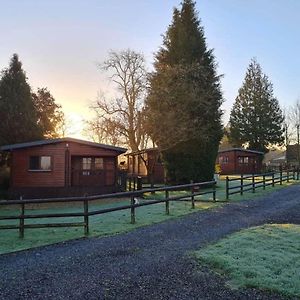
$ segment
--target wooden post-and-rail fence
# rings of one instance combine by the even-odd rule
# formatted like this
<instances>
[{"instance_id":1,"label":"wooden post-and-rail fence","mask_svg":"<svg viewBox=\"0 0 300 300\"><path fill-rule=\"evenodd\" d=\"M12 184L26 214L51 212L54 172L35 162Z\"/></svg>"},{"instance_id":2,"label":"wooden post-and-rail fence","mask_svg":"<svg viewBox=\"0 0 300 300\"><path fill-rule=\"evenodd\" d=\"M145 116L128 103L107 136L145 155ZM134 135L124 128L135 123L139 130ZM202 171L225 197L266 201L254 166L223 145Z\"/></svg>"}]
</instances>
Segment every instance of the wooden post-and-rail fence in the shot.
<instances>
[{"instance_id":1,"label":"wooden post-and-rail fence","mask_svg":"<svg viewBox=\"0 0 300 300\"><path fill-rule=\"evenodd\" d=\"M215 181L209 181L207 182L195 183L173 186L169 186L125 192L110 194L90 196L61 198L37 199L22 199L22 197L18 200L4 200L0 201L0 207L5 206L6 207L20 205L20 212L18 215L4 216L0 216L0 221L7 220L19 220L18 225L7 224L5 225L0 225L0 230L13 229L19 229L19 238L23 238L25 229L36 228L69 227L84 227L84 234L89 235L89 217L122 210L130 210L131 223L135 224L136 210L139 207L161 203L165 203L165 212L168 216L170 213L170 207L169 205L171 201L191 201L191 208L195 209L195 197L200 195L209 194L213 195L212 201L216 201ZM79 202L83 204L83 211L79 212L59 213L42 213L26 214L26 205L33 205L55 203L67 203L70 202ZM89 204L94 201L104 199L114 199L117 198L130 198L130 204L121 206L96 210L89 210ZM70 217L81 217L84 219L80 222L71 222L33 224L26 224L24 220L33 219L69 218ZM142 203L136 202L136 197L143 196L144 193L154 193L157 192L164 192L164 198L157 200L146 200ZM170 197L170 191L185 190L190 192L183 195ZM207 188L208 186L212 187L208 190L201 190L201 188Z\"/></svg>"},{"instance_id":2,"label":"wooden post-and-rail fence","mask_svg":"<svg viewBox=\"0 0 300 300\"><path fill-rule=\"evenodd\" d=\"M234 194L238 194L243 195L244 192L250 191L254 194L257 188L261 188L265 189L267 185L274 187L278 182L281 186L284 181L288 182L292 179L295 180L299 180L299 171L294 169L289 169L289 170L277 172L273 172L261 174L255 174L244 176L243 174L239 177L229 178L227 175L226 180L226 199L229 200L229 196ZM240 182L240 185L230 185L231 182Z\"/></svg>"}]
</instances>

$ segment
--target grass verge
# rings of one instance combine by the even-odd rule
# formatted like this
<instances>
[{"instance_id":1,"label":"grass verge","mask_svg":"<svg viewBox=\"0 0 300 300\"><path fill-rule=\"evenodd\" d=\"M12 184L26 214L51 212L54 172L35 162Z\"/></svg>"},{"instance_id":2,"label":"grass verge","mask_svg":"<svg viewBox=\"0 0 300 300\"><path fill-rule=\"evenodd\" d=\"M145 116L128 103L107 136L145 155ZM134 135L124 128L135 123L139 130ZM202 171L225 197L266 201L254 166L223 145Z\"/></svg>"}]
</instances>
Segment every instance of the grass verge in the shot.
<instances>
[{"instance_id":1,"label":"grass verge","mask_svg":"<svg viewBox=\"0 0 300 300\"><path fill-rule=\"evenodd\" d=\"M191 202L170 202L170 215L165 214L165 204L157 204L149 206L144 206L136 209L136 224L130 224L130 210L118 211L100 215L92 216L89 218L90 230L90 236L104 236L127 232L136 228L165 221L171 219L176 218L201 210L209 209L217 206L219 204L209 203L196 203L196 209L191 209ZM83 227L69 227L64 228L29 229L25 229L25 235L24 239L19 239L17 230L0 230L0 254L12 252L60 242L84 237L84 232ZM39 209L26 209L26 214L45 213L55 213L78 212L83 210L82 205L74 204L67 207L51 207ZM34 224L62 222L79 222L84 219L81 217L68 218L36 219L25 220L25 224ZM130 199L126 200L110 203L89 205L90 211L100 209L125 205L130 203ZM16 210L1 210L0 215L12 215L20 213ZM0 225L9 224L17 224L17 221L0 221Z\"/></svg>"},{"instance_id":2,"label":"grass verge","mask_svg":"<svg viewBox=\"0 0 300 300\"><path fill-rule=\"evenodd\" d=\"M141 207L136 209L136 224L130 224L130 211L128 210L114 212L90 217L90 236L101 236L110 235L127 232L136 228L183 216L201 210L213 208L223 205L221 203L203 202L197 201L195 210L191 210L191 202L179 201L174 202L170 202L170 215L165 215L165 208L164 203ZM71 228L25 229L25 239L19 239L17 230L0 230L0 254L51 244L84 237L83 228L76 228ZM66 206L57 206L57 204L53 204L46 207L36 205L34 210L26 208L26 214L45 213L83 212L83 208L78 204L71 203ZM256 193L246 192L243 197L237 194L231 196L230 202L259 197L292 184L285 182L282 186L277 185L273 188L269 186L265 190L257 189ZM126 205L130 203L129 199L116 200L109 199L97 204L93 204L89 206L89 210L103 209L111 207ZM26 220L24 224L30 224L64 222L81 222L83 218L77 217L78 218L42 219L36 219ZM217 187L217 201L225 201L225 181L219 180ZM0 216L17 215L20 213L19 208L7 210L0 207ZM161 199L165 197L165 192L158 192L153 195L149 194L145 195L145 201L152 199ZM213 199L211 194L201 196L197 196L196 200L208 201ZM170 197L175 196L189 194L189 192L183 191L170 192ZM0 221L0 225L5 225L12 224L17 225L17 221Z\"/></svg>"},{"instance_id":3,"label":"grass verge","mask_svg":"<svg viewBox=\"0 0 300 300\"><path fill-rule=\"evenodd\" d=\"M229 202L235 202L252 199L259 197L262 197L270 193L295 184L299 184L299 182L295 180L290 180L289 182L285 181L281 183L283 184L281 186L278 182L273 188L271 185L266 186L264 191L263 187L256 187L255 192L249 191L244 192L242 196L238 193L229 196ZM224 180L219 180L217 186L217 200L224 200L226 197L225 190L226 192L226 181ZM240 185L240 181L233 181L229 183L231 187ZM253 181L251 180L244 180L244 184L249 184ZM255 181L259 181L263 179L259 177L255 179L257 180Z\"/></svg>"},{"instance_id":4,"label":"grass verge","mask_svg":"<svg viewBox=\"0 0 300 300\"><path fill-rule=\"evenodd\" d=\"M230 285L235 288L250 287L280 293L286 296L293 296L300 297L300 225L286 224L271 224L247 229L231 235L221 240L215 244L209 246L196 252L197 259L202 263L208 264L217 272L228 275Z\"/></svg>"}]
</instances>

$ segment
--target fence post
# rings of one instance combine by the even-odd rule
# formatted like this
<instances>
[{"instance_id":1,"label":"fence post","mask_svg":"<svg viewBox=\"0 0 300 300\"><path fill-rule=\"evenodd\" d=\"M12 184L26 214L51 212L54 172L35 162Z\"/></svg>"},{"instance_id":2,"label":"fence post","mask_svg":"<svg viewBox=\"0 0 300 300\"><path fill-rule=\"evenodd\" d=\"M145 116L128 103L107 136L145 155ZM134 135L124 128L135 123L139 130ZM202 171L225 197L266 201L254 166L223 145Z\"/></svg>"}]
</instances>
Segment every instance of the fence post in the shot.
<instances>
[{"instance_id":1,"label":"fence post","mask_svg":"<svg viewBox=\"0 0 300 300\"><path fill-rule=\"evenodd\" d=\"M241 174L240 183L240 195L243 195L243 174Z\"/></svg>"},{"instance_id":2,"label":"fence post","mask_svg":"<svg viewBox=\"0 0 300 300\"><path fill-rule=\"evenodd\" d=\"M213 202L216 202L216 181L213 186Z\"/></svg>"},{"instance_id":3,"label":"fence post","mask_svg":"<svg viewBox=\"0 0 300 300\"><path fill-rule=\"evenodd\" d=\"M265 190L266 187L265 174L263 174L263 189Z\"/></svg>"},{"instance_id":4,"label":"fence post","mask_svg":"<svg viewBox=\"0 0 300 300\"><path fill-rule=\"evenodd\" d=\"M252 174L252 193L255 193L255 176L256 175Z\"/></svg>"},{"instance_id":5,"label":"fence post","mask_svg":"<svg viewBox=\"0 0 300 300\"><path fill-rule=\"evenodd\" d=\"M134 199L134 195L131 195L131 224L135 224L135 210L134 203L135 205L134 201L135 203Z\"/></svg>"},{"instance_id":6,"label":"fence post","mask_svg":"<svg viewBox=\"0 0 300 300\"><path fill-rule=\"evenodd\" d=\"M21 209L19 223L19 238L24 238L24 219L25 209L25 205L23 202L21 205ZM23 199L23 198L21 195L20 198L21 202Z\"/></svg>"},{"instance_id":7,"label":"fence post","mask_svg":"<svg viewBox=\"0 0 300 300\"><path fill-rule=\"evenodd\" d=\"M139 176L137 178L137 190L142 190L143 186L142 188L142 178L143 177Z\"/></svg>"},{"instance_id":8,"label":"fence post","mask_svg":"<svg viewBox=\"0 0 300 300\"><path fill-rule=\"evenodd\" d=\"M191 187L191 192L192 196L191 197L192 209L195 209L195 203L194 190L194 186ZM190 183L193 184L193 180L191 180Z\"/></svg>"},{"instance_id":9,"label":"fence post","mask_svg":"<svg viewBox=\"0 0 300 300\"><path fill-rule=\"evenodd\" d=\"M282 185L282 168L280 171L280 185Z\"/></svg>"},{"instance_id":10,"label":"fence post","mask_svg":"<svg viewBox=\"0 0 300 300\"><path fill-rule=\"evenodd\" d=\"M291 179L295 180L295 167L293 167L293 178Z\"/></svg>"},{"instance_id":11,"label":"fence post","mask_svg":"<svg viewBox=\"0 0 300 300\"><path fill-rule=\"evenodd\" d=\"M226 200L229 200L229 179L227 175L226 178Z\"/></svg>"},{"instance_id":12,"label":"fence post","mask_svg":"<svg viewBox=\"0 0 300 300\"><path fill-rule=\"evenodd\" d=\"M274 171L272 174L272 187L276 186L275 185L274 178Z\"/></svg>"},{"instance_id":13,"label":"fence post","mask_svg":"<svg viewBox=\"0 0 300 300\"><path fill-rule=\"evenodd\" d=\"M297 172L297 180L299 180L299 167L298 165Z\"/></svg>"},{"instance_id":14,"label":"fence post","mask_svg":"<svg viewBox=\"0 0 300 300\"><path fill-rule=\"evenodd\" d=\"M166 208L165 206L166 211L166 215L169 215L170 214L169 205L169 199L168 201L169 197L169 191L166 190L165 192L165 196L166 202L165 201Z\"/></svg>"},{"instance_id":15,"label":"fence post","mask_svg":"<svg viewBox=\"0 0 300 300\"><path fill-rule=\"evenodd\" d=\"M287 182L289 182L289 170L287 170Z\"/></svg>"},{"instance_id":16,"label":"fence post","mask_svg":"<svg viewBox=\"0 0 300 300\"><path fill-rule=\"evenodd\" d=\"M85 236L89 234L89 222L88 207L88 200L86 199L84 201L84 232ZM86 195L84 196L86 197Z\"/></svg>"}]
</instances>

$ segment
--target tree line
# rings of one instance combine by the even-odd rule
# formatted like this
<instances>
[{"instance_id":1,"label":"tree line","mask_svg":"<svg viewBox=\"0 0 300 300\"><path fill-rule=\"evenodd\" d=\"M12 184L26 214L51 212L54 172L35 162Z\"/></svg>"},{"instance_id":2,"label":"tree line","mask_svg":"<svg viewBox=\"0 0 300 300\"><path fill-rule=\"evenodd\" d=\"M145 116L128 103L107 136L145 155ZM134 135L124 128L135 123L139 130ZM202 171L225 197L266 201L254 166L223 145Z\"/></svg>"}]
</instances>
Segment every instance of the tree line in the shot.
<instances>
[{"instance_id":1,"label":"tree line","mask_svg":"<svg viewBox=\"0 0 300 300\"><path fill-rule=\"evenodd\" d=\"M100 66L102 70L110 71L111 79L116 85L118 96L114 99L105 99L105 95L101 95L91 108L95 115L95 119L88 121L88 132L101 140L113 139L113 143L128 145L133 152L151 144L155 145L161 151L169 182L186 182L191 179L200 181L211 179L220 141L224 135L229 141L229 145L236 147L245 147L266 153L271 145L282 145L284 140L284 123L286 119L273 92L273 85L256 59L252 59L246 72L245 78L231 111L229 123L224 130L221 120L223 112L220 107L224 100L222 93L220 80L223 75L217 74L217 63L212 49L208 49L203 27L196 11L194 1L184 0L180 9L174 8L172 21L163 38L163 43L155 55L154 72L147 72L143 55L131 50L109 53L108 59Z\"/></svg>"},{"instance_id":2,"label":"tree line","mask_svg":"<svg viewBox=\"0 0 300 300\"><path fill-rule=\"evenodd\" d=\"M127 146L132 152L151 146L157 147L161 153L169 182L176 183L187 182L191 179L197 181L210 180L214 172L215 161L220 141L225 133L231 145L266 152L271 145L281 145L284 141L284 135L291 123L284 115L274 94L272 83L263 71L257 60L252 59L247 70L243 83L231 111L229 124L224 131L221 119L223 114L220 106L224 102L221 86L221 76L217 71L217 63L212 49L208 48L204 30L195 7L196 3L191 0L184 0L179 8L174 8L172 21L163 37L163 42L154 58L154 71L148 72L143 54L129 49L117 52L109 51L108 58L98 66L103 72L107 72L115 87L116 97L110 98L100 92L97 100L91 104L92 117L86 120L85 133L94 141ZM47 137L55 137L64 118L61 108L47 89L40 89L34 94L30 88L18 57L14 54L9 68L3 71L0 83L0 117L3 122L0 133L0 145ZM300 116L300 104L296 115L297 123Z\"/></svg>"},{"instance_id":3,"label":"tree line","mask_svg":"<svg viewBox=\"0 0 300 300\"><path fill-rule=\"evenodd\" d=\"M116 88L117 97L113 99L106 99L105 95L101 94L91 108L95 117L87 122L87 131L98 141L108 141L127 145L133 152L150 145L156 146L161 152L167 174L168 181L174 183L188 182L192 179L198 181L211 179L220 140L223 134L221 119L222 113L220 107L223 101L219 76L216 70L217 64L212 50L207 48L204 32L195 9L195 2L188 0L184 0L180 9L175 8L173 14L173 20L164 37L163 44L155 55L154 71L150 73L146 71L144 55L129 49L119 52L110 52L107 60L100 64L101 69L110 72L110 77Z\"/></svg>"}]
</instances>

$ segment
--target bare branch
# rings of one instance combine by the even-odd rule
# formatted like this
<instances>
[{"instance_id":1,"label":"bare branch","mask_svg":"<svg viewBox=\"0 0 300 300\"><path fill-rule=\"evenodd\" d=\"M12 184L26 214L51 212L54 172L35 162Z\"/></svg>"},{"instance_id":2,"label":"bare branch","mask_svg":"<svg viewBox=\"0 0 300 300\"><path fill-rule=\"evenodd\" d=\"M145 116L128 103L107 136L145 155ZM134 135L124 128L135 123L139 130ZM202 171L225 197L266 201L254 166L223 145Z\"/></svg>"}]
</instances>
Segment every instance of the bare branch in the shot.
<instances>
[{"instance_id":1,"label":"bare branch","mask_svg":"<svg viewBox=\"0 0 300 300\"><path fill-rule=\"evenodd\" d=\"M111 73L109 78L115 85L116 89L119 93L119 96L112 100L108 101L103 94L99 94L97 101L92 104L91 108L96 118L88 123L88 127L92 132L96 130L96 135L102 139L108 139L109 135L111 140L115 141L115 136L119 139L121 143L126 143L130 149L134 151L142 148L149 139L146 133L144 124L145 118L144 100L146 95L147 79L147 72L145 66L145 61L143 55L129 49L119 52L110 51L108 59L99 65L100 69ZM100 129L103 133L97 133Z\"/></svg>"}]
</instances>

